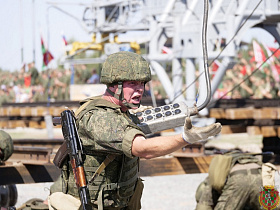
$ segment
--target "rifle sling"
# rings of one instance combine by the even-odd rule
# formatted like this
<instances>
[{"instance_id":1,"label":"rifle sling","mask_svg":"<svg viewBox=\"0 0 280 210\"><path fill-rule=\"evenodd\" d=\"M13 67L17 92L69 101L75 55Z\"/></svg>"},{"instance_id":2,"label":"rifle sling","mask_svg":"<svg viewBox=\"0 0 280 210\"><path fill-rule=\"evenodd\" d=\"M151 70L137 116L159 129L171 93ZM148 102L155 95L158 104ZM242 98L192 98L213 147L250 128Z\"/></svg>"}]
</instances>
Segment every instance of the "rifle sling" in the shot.
<instances>
[{"instance_id":1,"label":"rifle sling","mask_svg":"<svg viewBox=\"0 0 280 210\"><path fill-rule=\"evenodd\" d=\"M88 101L83 104L76 110L75 115L76 116L78 116L81 111L92 101L90 100Z\"/></svg>"},{"instance_id":2,"label":"rifle sling","mask_svg":"<svg viewBox=\"0 0 280 210\"><path fill-rule=\"evenodd\" d=\"M96 177L98 177L101 173L106 167L107 165L115 159L116 155L114 154L108 154L105 159L100 165L93 175L89 181L89 183L92 183Z\"/></svg>"}]
</instances>

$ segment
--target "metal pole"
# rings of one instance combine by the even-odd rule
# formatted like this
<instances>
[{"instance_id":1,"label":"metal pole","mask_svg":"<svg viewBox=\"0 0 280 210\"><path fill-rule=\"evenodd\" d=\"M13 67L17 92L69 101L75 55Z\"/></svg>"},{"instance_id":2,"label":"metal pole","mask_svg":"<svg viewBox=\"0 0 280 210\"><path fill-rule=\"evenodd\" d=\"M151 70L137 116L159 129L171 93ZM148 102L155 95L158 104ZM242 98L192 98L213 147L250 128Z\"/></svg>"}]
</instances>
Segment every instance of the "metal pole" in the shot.
<instances>
[{"instance_id":1,"label":"metal pole","mask_svg":"<svg viewBox=\"0 0 280 210\"><path fill-rule=\"evenodd\" d=\"M47 49L49 49L50 37L49 21L49 9L53 6L49 6L47 9Z\"/></svg>"},{"instance_id":2,"label":"metal pole","mask_svg":"<svg viewBox=\"0 0 280 210\"><path fill-rule=\"evenodd\" d=\"M70 83L71 85L74 84L75 72L74 64L73 63L69 64L71 65L71 76Z\"/></svg>"},{"instance_id":3,"label":"metal pole","mask_svg":"<svg viewBox=\"0 0 280 210\"><path fill-rule=\"evenodd\" d=\"M32 3L32 8L33 6L32 10L33 9L32 13L33 25L33 60L35 64L36 62L35 58L36 60L35 49L35 38L36 40L35 35L35 0L33 0Z\"/></svg>"},{"instance_id":4,"label":"metal pole","mask_svg":"<svg viewBox=\"0 0 280 210\"><path fill-rule=\"evenodd\" d=\"M20 0L20 26L21 42L21 61L23 64L24 60L24 56L23 52L24 54L23 45L24 41L23 36L24 38L24 33L23 28L24 30L23 23L23 18L22 13L23 15L22 8L22 0Z\"/></svg>"},{"instance_id":5,"label":"metal pole","mask_svg":"<svg viewBox=\"0 0 280 210\"><path fill-rule=\"evenodd\" d=\"M48 111L44 118L46 124L47 134L49 139L53 139L54 137L53 129L52 116L51 116L48 108ZM47 107L49 108L50 106L50 93L49 93L51 77L50 72L50 68L49 70L47 66L46 72L47 70L48 79L48 83L47 87L48 95ZM47 37L48 35L47 42L48 40L47 46L49 49L49 41L50 43L49 36L49 8L51 7L48 7L47 10Z\"/></svg>"}]
</instances>

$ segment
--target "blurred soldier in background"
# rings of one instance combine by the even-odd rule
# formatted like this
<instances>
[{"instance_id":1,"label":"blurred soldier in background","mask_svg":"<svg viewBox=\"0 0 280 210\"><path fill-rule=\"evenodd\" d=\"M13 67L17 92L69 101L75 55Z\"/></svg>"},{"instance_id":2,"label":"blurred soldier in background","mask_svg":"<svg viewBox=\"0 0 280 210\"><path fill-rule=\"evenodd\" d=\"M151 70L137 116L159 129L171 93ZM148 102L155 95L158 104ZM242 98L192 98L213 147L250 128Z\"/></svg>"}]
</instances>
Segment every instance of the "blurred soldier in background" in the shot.
<instances>
[{"instance_id":1,"label":"blurred soldier in background","mask_svg":"<svg viewBox=\"0 0 280 210\"><path fill-rule=\"evenodd\" d=\"M36 67L35 66L34 60L33 62L28 63L28 70L27 74L31 77L31 86L37 85L39 81L39 73Z\"/></svg>"},{"instance_id":2,"label":"blurred soldier in background","mask_svg":"<svg viewBox=\"0 0 280 210\"><path fill-rule=\"evenodd\" d=\"M92 75L87 81L88 84L99 84L100 82L100 78L98 74L97 75L97 70L94 68L92 71Z\"/></svg>"},{"instance_id":3,"label":"blurred soldier in background","mask_svg":"<svg viewBox=\"0 0 280 210\"><path fill-rule=\"evenodd\" d=\"M196 193L196 199L197 203L196 210L211 210L213 209L218 210L222 209L231 210L252 210L263 209L259 201L259 197L263 186L275 186L274 182L276 167L270 163L262 163L254 153L243 153L239 151L234 151L223 155L218 155L213 158L210 164L208 177L198 186Z\"/></svg>"}]
</instances>

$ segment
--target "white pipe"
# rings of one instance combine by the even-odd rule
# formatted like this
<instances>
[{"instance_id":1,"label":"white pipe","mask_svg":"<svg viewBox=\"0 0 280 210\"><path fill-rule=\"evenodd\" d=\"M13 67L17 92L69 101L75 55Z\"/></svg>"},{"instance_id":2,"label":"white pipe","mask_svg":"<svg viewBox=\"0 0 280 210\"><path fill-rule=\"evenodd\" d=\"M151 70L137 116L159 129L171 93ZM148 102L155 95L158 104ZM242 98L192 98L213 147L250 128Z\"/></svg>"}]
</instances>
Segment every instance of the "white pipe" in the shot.
<instances>
[{"instance_id":1,"label":"white pipe","mask_svg":"<svg viewBox=\"0 0 280 210\"><path fill-rule=\"evenodd\" d=\"M156 73L159 79L163 85L163 86L168 97L170 101L172 101L174 97L174 91L173 86L169 78L164 69L158 62L154 61L150 61L150 64L153 69Z\"/></svg>"},{"instance_id":2,"label":"white pipe","mask_svg":"<svg viewBox=\"0 0 280 210\"><path fill-rule=\"evenodd\" d=\"M193 13L194 9L199 2L198 0L193 0L191 5L190 8L189 7L185 15L182 20L182 26L184 26L188 22L190 17Z\"/></svg>"}]
</instances>

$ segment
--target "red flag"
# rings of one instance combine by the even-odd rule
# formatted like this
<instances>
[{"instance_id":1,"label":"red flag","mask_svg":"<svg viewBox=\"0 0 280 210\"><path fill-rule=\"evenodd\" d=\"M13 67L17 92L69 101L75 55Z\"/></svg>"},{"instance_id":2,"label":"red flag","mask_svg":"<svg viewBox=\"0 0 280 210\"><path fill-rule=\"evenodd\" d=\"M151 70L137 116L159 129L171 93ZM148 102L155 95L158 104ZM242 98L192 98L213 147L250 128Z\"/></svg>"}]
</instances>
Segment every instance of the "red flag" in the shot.
<instances>
[{"instance_id":1,"label":"red flag","mask_svg":"<svg viewBox=\"0 0 280 210\"><path fill-rule=\"evenodd\" d=\"M52 54L45 48L43 39L41 36L41 45L43 56L43 67L44 65L47 66L48 64L53 58Z\"/></svg>"},{"instance_id":2,"label":"red flag","mask_svg":"<svg viewBox=\"0 0 280 210\"><path fill-rule=\"evenodd\" d=\"M52 54L48 51L46 51L43 55L43 61L46 66L47 66L50 61L54 59L53 58Z\"/></svg>"},{"instance_id":3,"label":"red flag","mask_svg":"<svg viewBox=\"0 0 280 210\"><path fill-rule=\"evenodd\" d=\"M172 54L173 53L171 49L165 46L163 46L162 49L162 53L165 54Z\"/></svg>"},{"instance_id":4,"label":"red flag","mask_svg":"<svg viewBox=\"0 0 280 210\"><path fill-rule=\"evenodd\" d=\"M260 45L254 40L253 42L253 46L254 52L255 60L257 63L257 65L261 65L266 59L266 57Z\"/></svg>"},{"instance_id":5,"label":"red flag","mask_svg":"<svg viewBox=\"0 0 280 210\"><path fill-rule=\"evenodd\" d=\"M275 57L279 58L280 57L280 50L272 47L269 47L269 49L270 51L275 52L274 55ZM277 51L276 50L277 50ZM276 52L275 51L276 51Z\"/></svg>"},{"instance_id":6,"label":"red flag","mask_svg":"<svg viewBox=\"0 0 280 210\"><path fill-rule=\"evenodd\" d=\"M269 63L273 74L274 78L276 82L279 82L279 78L278 71L274 62L275 58L274 56L275 54L273 56L271 50L265 45L263 46L265 47L268 57L270 57L267 62Z\"/></svg>"},{"instance_id":7,"label":"red flag","mask_svg":"<svg viewBox=\"0 0 280 210\"><path fill-rule=\"evenodd\" d=\"M215 60L212 64L212 71L215 72L218 70L221 64L218 60Z\"/></svg>"}]
</instances>

